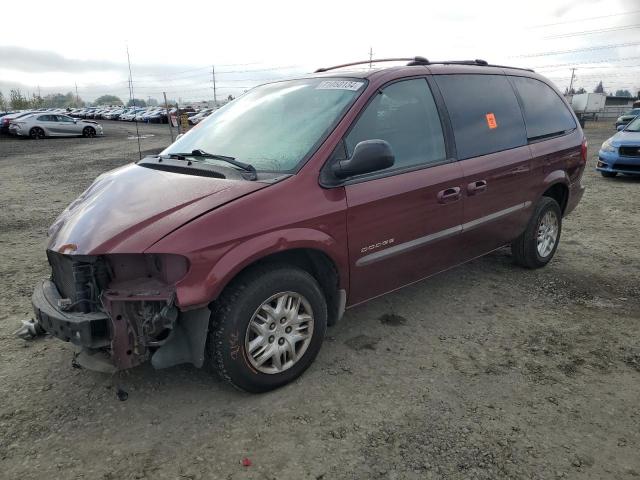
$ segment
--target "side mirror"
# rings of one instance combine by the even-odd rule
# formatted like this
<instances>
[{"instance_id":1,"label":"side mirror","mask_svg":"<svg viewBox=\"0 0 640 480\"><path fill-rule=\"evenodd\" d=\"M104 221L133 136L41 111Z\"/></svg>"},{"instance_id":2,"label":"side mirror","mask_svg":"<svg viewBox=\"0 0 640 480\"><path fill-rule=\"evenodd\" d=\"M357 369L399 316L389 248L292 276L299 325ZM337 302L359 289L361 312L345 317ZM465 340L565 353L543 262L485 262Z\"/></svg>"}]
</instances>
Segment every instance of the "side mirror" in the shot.
<instances>
[{"instance_id":1,"label":"side mirror","mask_svg":"<svg viewBox=\"0 0 640 480\"><path fill-rule=\"evenodd\" d=\"M627 126L625 125L618 125L616 129L618 130L616 131L621 131Z\"/></svg>"},{"instance_id":2,"label":"side mirror","mask_svg":"<svg viewBox=\"0 0 640 480\"><path fill-rule=\"evenodd\" d=\"M334 175L339 178L345 178L356 175L368 173L385 169L394 165L395 159L392 149L389 143L383 140L375 139L363 141L357 144L350 159L339 161L333 165L332 170Z\"/></svg>"},{"instance_id":3,"label":"side mirror","mask_svg":"<svg viewBox=\"0 0 640 480\"><path fill-rule=\"evenodd\" d=\"M184 133L181 133L177 135L175 139L175 141L176 141L183 137L184 135Z\"/></svg>"}]
</instances>

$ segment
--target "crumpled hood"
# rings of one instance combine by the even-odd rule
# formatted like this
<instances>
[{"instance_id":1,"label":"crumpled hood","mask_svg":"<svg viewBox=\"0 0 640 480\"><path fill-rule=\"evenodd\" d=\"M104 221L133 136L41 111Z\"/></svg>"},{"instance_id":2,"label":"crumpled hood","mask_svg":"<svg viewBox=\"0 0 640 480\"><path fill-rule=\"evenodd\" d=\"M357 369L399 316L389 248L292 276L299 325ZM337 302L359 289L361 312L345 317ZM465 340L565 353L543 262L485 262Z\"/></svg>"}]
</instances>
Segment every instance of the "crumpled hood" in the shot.
<instances>
[{"instance_id":1,"label":"crumpled hood","mask_svg":"<svg viewBox=\"0 0 640 480\"><path fill-rule=\"evenodd\" d=\"M131 164L100 175L90 187L68 206L49 229L49 249L66 253L93 255L111 253L141 253L163 237L198 216L242 196L265 187L267 184L257 182L219 179L162 171Z\"/></svg>"},{"instance_id":2,"label":"crumpled hood","mask_svg":"<svg viewBox=\"0 0 640 480\"><path fill-rule=\"evenodd\" d=\"M620 131L610 138L611 144L616 147L632 145L640 145L640 132L634 132Z\"/></svg>"}]
</instances>

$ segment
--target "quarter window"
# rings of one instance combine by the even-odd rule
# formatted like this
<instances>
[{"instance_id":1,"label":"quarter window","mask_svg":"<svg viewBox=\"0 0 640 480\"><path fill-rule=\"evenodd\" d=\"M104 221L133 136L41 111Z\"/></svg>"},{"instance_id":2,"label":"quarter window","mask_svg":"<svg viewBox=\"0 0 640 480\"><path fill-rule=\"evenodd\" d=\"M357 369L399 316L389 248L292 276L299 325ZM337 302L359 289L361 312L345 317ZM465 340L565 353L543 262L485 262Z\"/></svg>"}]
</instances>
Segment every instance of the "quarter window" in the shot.
<instances>
[{"instance_id":1,"label":"quarter window","mask_svg":"<svg viewBox=\"0 0 640 480\"><path fill-rule=\"evenodd\" d=\"M559 135L576 128L575 120L567 107L557 94L549 86L538 80L524 77L511 77L511 78L522 101L528 139L532 140Z\"/></svg>"},{"instance_id":2,"label":"quarter window","mask_svg":"<svg viewBox=\"0 0 640 480\"><path fill-rule=\"evenodd\" d=\"M425 164L441 163L446 157L444 140L439 115L432 95L425 79L414 79L394 83L380 91L369 104L345 139L347 157L352 155L356 145L361 141L379 139L387 141L391 146L395 156L395 163L393 169Z\"/></svg>"},{"instance_id":3,"label":"quarter window","mask_svg":"<svg viewBox=\"0 0 640 480\"><path fill-rule=\"evenodd\" d=\"M505 75L459 74L457 75L438 75L434 76L443 95L452 122L458 158L463 159L484 155L525 145L527 141L523 116L514 91Z\"/></svg>"}]
</instances>

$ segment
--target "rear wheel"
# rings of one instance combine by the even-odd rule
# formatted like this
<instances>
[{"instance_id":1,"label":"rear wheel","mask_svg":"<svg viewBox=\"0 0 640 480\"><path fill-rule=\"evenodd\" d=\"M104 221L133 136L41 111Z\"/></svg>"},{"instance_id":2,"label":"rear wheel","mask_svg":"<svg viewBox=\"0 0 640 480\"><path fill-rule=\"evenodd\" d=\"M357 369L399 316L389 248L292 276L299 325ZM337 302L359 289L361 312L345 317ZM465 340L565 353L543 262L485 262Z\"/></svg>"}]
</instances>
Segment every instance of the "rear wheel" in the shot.
<instances>
[{"instance_id":1,"label":"rear wheel","mask_svg":"<svg viewBox=\"0 0 640 480\"><path fill-rule=\"evenodd\" d=\"M612 178L616 176L617 176L617 172L613 172L601 171L601 175L606 178Z\"/></svg>"},{"instance_id":2,"label":"rear wheel","mask_svg":"<svg viewBox=\"0 0 640 480\"><path fill-rule=\"evenodd\" d=\"M92 127L85 127L83 130L83 136L89 138L94 137L96 136L96 132L94 128Z\"/></svg>"},{"instance_id":3,"label":"rear wheel","mask_svg":"<svg viewBox=\"0 0 640 480\"><path fill-rule=\"evenodd\" d=\"M542 197L538 203L530 220L523 234L512 243L511 248L514 259L517 264L531 269L543 267L553 258L560 239L562 214L559 205L552 197Z\"/></svg>"},{"instance_id":4,"label":"rear wheel","mask_svg":"<svg viewBox=\"0 0 640 480\"><path fill-rule=\"evenodd\" d=\"M35 139L41 139L45 138L45 133L43 129L39 127L34 127L30 130L29 134L30 138Z\"/></svg>"},{"instance_id":5,"label":"rear wheel","mask_svg":"<svg viewBox=\"0 0 640 480\"><path fill-rule=\"evenodd\" d=\"M327 306L323 293L315 279L304 270L284 265L274 265L255 268L243 274L228 287L216 302L207 344L207 362L224 379L239 389L255 393L269 391L293 381L309 367L319 352L326 330L327 316Z\"/></svg>"}]
</instances>

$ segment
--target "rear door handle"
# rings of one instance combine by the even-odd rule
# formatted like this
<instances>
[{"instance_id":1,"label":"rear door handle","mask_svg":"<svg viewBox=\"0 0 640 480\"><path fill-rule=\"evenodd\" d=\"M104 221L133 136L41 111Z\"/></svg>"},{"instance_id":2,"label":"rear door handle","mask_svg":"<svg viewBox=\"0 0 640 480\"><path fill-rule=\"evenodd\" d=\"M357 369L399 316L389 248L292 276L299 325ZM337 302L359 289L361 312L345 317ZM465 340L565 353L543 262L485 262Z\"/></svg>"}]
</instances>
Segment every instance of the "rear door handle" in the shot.
<instances>
[{"instance_id":1,"label":"rear door handle","mask_svg":"<svg viewBox=\"0 0 640 480\"><path fill-rule=\"evenodd\" d=\"M467 194L472 195L486 191L487 187L487 181L485 180L478 180L480 181L475 181L468 184L467 189Z\"/></svg>"},{"instance_id":2,"label":"rear door handle","mask_svg":"<svg viewBox=\"0 0 640 480\"><path fill-rule=\"evenodd\" d=\"M439 203L445 204L457 201L461 198L461 187L451 187L438 192L437 196Z\"/></svg>"}]
</instances>

